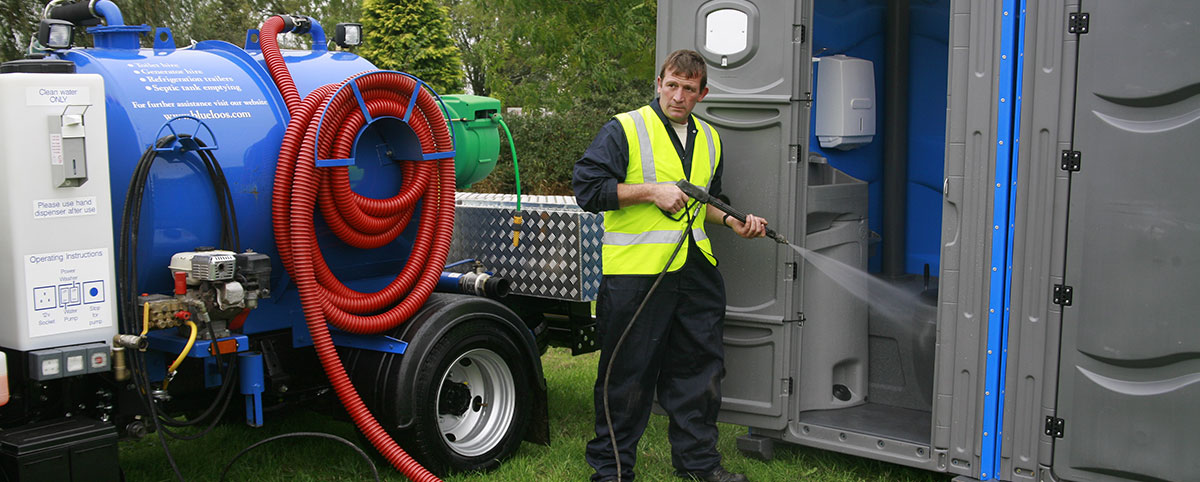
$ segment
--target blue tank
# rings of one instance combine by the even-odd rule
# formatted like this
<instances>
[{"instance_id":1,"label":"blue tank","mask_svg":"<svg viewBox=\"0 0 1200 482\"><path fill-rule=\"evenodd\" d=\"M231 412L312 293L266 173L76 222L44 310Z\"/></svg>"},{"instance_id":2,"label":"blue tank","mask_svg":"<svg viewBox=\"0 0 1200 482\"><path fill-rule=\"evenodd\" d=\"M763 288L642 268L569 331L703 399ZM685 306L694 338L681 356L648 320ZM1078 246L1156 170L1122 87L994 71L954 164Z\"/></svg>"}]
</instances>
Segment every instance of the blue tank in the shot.
<instances>
[{"instance_id":1,"label":"blue tank","mask_svg":"<svg viewBox=\"0 0 1200 482\"><path fill-rule=\"evenodd\" d=\"M240 233L240 248L264 253L272 257L272 299L263 301L245 322L245 333L259 333L304 323L297 292L288 278L276 252L270 210L277 156L288 118L287 109L267 71L255 41L246 50L223 41L205 41L188 48L176 48L169 29L154 31L154 48L139 48L138 38L151 30L146 26L109 25L90 28L96 48L63 50L59 57L76 62L78 72L101 74L105 82L110 165L115 224L119 233L128 182L143 152L160 138L170 134L191 134L212 148L228 179ZM139 291L153 293L171 293L171 277L166 267L172 254L207 246L219 246L221 223L213 186L208 174L194 162L181 162L186 155L195 160L196 153L176 151L160 152L148 179L142 210L138 259ZM322 225L317 226L318 238L329 266L349 287L373 292L390 280L406 261L416 222L390 245L369 251L348 247ZM283 52L301 95L376 67L356 54L324 50L324 36L318 26L313 30L315 50ZM374 123L360 135L350 176L354 190L362 195L382 198L394 195L400 183L400 168L381 149L380 126ZM181 115L200 120L182 119L168 121ZM257 33L252 31L247 39L257 39ZM306 330L297 330L297 336L306 336ZM394 122L382 129L396 129Z\"/></svg>"}]
</instances>

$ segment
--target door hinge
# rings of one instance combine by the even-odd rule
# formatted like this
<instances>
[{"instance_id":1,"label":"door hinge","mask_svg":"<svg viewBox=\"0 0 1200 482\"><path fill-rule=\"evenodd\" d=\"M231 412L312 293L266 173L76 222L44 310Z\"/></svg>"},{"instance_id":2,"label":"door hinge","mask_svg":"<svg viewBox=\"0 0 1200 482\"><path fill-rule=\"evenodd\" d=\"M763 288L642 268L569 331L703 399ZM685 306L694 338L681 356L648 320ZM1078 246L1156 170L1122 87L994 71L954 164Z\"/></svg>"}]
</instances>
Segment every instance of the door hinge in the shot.
<instances>
[{"instance_id":1,"label":"door hinge","mask_svg":"<svg viewBox=\"0 0 1200 482\"><path fill-rule=\"evenodd\" d=\"M785 379L781 379L783 386L783 391L782 389L784 395L792 395L794 386L794 381L792 377L789 377Z\"/></svg>"},{"instance_id":2,"label":"door hinge","mask_svg":"<svg viewBox=\"0 0 1200 482\"><path fill-rule=\"evenodd\" d=\"M1054 286L1053 303L1059 305L1064 306L1071 306L1073 302L1073 287L1066 285L1059 284Z\"/></svg>"},{"instance_id":3,"label":"door hinge","mask_svg":"<svg viewBox=\"0 0 1200 482\"><path fill-rule=\"evenodd\" d=\"M1076 172L1081 170L1081 160L1082 156L1080 151L1064 150L1063 149L1060 168L1065 171Z\"/></svg>"},{"instance_id":4,"label":"door hinge","mask_svg":"<svg viewBox=\"0 0 1200 482\"><path fill-rule=\"evenodd\" d=\"M1057 418L1052 416L1045 416L1045 434L1053 438L1063 438L1065 427L1065 420L1061 418Z\"/></svg>"},{"instance_id":5,"label":"door hinge","mask_svg":"<svg viewBox=\"0 0 1200 482\"><path fill-rule=\"evenodd\" d=\"M784 281L792 281L798 278L798 263L794 262L786 262L784 268Z\"/></svg>"},{"instance_id":6,"label":"door hinge","mask_svg":"<svg viewBox=\"0 0 1200 482\"><path fill-rule=\"evenodd\" d=\"M1072 34L1087 34L1089 30L1089 23L1090 13L1077 12L1079 13L1069 13L1068 32Z\"/></svg>"}]
</instances>

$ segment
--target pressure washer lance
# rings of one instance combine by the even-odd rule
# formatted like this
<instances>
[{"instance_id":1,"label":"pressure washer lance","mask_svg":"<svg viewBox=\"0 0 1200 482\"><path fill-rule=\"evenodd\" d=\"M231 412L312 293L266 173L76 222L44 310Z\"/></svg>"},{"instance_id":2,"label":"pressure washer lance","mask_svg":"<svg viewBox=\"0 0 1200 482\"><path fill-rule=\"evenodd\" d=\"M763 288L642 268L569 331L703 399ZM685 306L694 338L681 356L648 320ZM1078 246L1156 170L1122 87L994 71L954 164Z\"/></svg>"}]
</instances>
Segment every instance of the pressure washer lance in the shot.
<instances>
[{"instance_id":1,"label":"pressure washer lance","mask_svg":"<svg viewBox=\"0 0 1200 482\"><path fill-rule=\"evenodd\" d=\"M704 190L692 184L686 180L680 180L675 184L684 194L701 203L710 205L728 214L741 222L746 222L746 214L741 212L717 198L709 194ZM766 236L783 245L790 245L789 241L782 235L772 229L766 228Z\"/></svg>"}]
</instances>

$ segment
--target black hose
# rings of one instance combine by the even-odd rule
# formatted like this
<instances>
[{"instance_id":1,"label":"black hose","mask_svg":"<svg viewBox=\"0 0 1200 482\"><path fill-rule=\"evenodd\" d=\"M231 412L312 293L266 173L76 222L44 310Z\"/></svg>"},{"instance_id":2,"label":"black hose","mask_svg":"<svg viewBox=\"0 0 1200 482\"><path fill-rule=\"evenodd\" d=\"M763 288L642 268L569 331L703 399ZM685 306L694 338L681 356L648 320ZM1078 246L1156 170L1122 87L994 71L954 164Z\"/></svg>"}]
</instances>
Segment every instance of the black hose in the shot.
<instances>
[{"instance_id":1,"label":"black hose","mask_svg":"<svg viewBox=\"0 0 1200 482\"><path fill-rule=\"evenodd\" d=\"M151 168L158 156L156 149L171 146L179 139L190 137L169 135L159 139L144 151L136 166L128 187L122 214L118 256L121 261L118 280L123 296L120 304L122 328L127 333L140 332L137 304L138 293L137 272L140 220L145 189ZM232 398L235 363L231 361L224 367L224 354L217 352L217 361L225 375L222 386L212 404L197 418L185 421L174 420L159 408L155 400L147 373L147 364L142 353L136 351L130 358L135 380L145 412L149 414L165 454L177 478L184 480L163 435L180 440L193 440L208 434L223 417ZM198 150L198 154L213 184L221 222L221 245L226 249L240 251L240 242L232 196L222 168L210 150ZM194 434L182 435L170 430L166 426L181 427L199 425L212 416L206 429ZM202 140L192 138L201 147L206 147ZM215 333L210 323L209 330L215 342Z\"/></svg>"},{"instance_id":2,"label":"black hose","mask_svg":"<svg viewBox=\"0 0 1200 482\"><path fill-rule=\"evenodd\" d=\"M233 398L232 391L225 392L224 400L220 400L220 395L214 402L214 404L219 401L221 402L221 407L217 415L212 417L207 427L200 431L192 434L185 435L172 431L165 426L160 428L166 435L177 440L196 440L210 433L222 419L230 403ZM204 419L196 418L197 422ZM227 377L232 380L232 376ZM231 367L235 365L230 364Z\"/></svg>"},{"instance_id":3,"label":"black hose","mask_svg":"<svg viewBox=\"0 0 1200 482\"><path fill-rule=\"evenodd\" d=\"M180 421L172 417L160 408L158 415L160 421L167 426L176 427L187 427L201 424L212 415L213 411L219 404L220 408L207 427L199 433L187 435L180 435L165 428L161 429L169 436L178 440L192 440L200 438L213 430L218 422L224 418L229 404L233 397L233 392L232 388L234 384L236 363L231 362L224 364L225 354L220 351L219 344L214 344L218 369L224 373L222 384L216 397L206 410L196 417L188 420ZM213 326L209 323L208 328L212 341L217 339Z\"/></svg>"},{"instance_id":4,"label":"black hose","mask_svg":"<svg viewBox=\"0 0 1200 482\"><path fill-rule=\"evenodd\" d=\"M99 18L91 11L90 2L85 0L79 2L56 6L49 10L49 18L71 22L77 25L80 25L85 22L91 23Z\"/></svg>"},{"instance_id":5,"label":"black hose","mask_svg":"<svg viewBox=\"0 0 1200 482\"><path fill-rule=\"evenodd\" d=\"M137 321L140 318L136 312L137 289L136 268L136 256L142 197L145 186L145 180L150 166L157 156L155 148L163 148L172 145L176 136L167 136L157 140L154 144L145 150L136 167L127 190L123 211L118 257L121 261L121 265L118 280L123 295L119 304L123 328L128 333L140 333ZM157 417L150 383L146 374L146 365L143 353L131 350L130 363L134 376L136 388L141 394L140 400L156 431L163 429ZM159 439L167 459L177 479L183 481L183 477L164 437Z\"/></svg>"},{"instance_id":6,"label":"black hose","mask_svg":"<svg viewBox=\"0 0 1200 482\"><path fill-rule=\"evenodd\" d=\"M198 150L199 156L204 162L207 171L213 182L214 191L218 204L219 211L222 221L221 243L224 248L236 252L240 252L240 238L236 214L230 189L222 168L214 154L208 150ZM201 139L192 138L201 147L208 147Z\"/></svg>"},{"instance_id":7,"label":"black hose","mask_svg":"<svg viewBox=\"0 0 1200 482\"><path fill-rule=\"evenodd\" d=\"M617 482L622 482L622 468L611 416L608 393L611 371L618 352L651 296L656 289L667 272L678 253L687 240L696 216L699 212L692 214L690 209L698 203L694 202L685 206L684 212L687 217L687 222L671 255L646 294L615 344L605 371L602 393L603 409L607 428L611 443L617 470ZM705 205L701 204L701 209L706 209Z\"/></svg>"},{"instance_id":8,"label":"black hose","mask_svg":"<svg viewBox=\"0 0 1200 482\"><path fill-rule=\"evenodd\" d=\"M281 439L295 437L313 437L324 438L334 440L350 447L365 460L366 460L372 472L375 481L380 482L379 473L374 463L371 459L361 448L349 441L336 435L318 432L294 432L275 436L257 442L247 447L236 454L222 469L219 480L224 481L227 473L234 463L251 450L265 444Z\"/></svg>"},{"instance_id":9,"label":"black hose","mask_svg":"<svg viewBox=\"0 0 1200 482\"><path fill-rule=\"evenodd\" d=\"M217 401L231 398L232 391L231 388L233 384L230 380L234 378L236 365L233 363L228 363L224 371L224 380L228 382L223 382L213 403L203 412L199 415L188 420L178 420L174 418L161 409L158 410L160 419L165 425L172 427L187 427L197 425L206 421L218 405ZM220 420L223 416L225 411L223 407L221 411L213 420ZM227 406L228 401L224 401L222 407Z\"/></svg>"}]
</instances>

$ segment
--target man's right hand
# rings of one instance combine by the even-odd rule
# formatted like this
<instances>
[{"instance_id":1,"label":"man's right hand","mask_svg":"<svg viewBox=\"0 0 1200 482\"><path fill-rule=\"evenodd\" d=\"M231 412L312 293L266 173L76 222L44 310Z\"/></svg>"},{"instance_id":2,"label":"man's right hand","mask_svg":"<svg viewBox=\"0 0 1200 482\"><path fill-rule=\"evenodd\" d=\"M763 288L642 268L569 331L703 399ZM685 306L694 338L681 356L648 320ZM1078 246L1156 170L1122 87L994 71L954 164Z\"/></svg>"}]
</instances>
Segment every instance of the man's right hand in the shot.
<instances>
[{"instance_id":1,"label":"man's right hand","mask_svg":"<svg viewBox=\"0 0 1200 482\"><path fill-rule=\"evenodd\" d=\"M688 197L674 183L638 184L626 184L622 183L618 186L618 199L621 207L648 202L655 204L659 209L672 215L684 209L688 201Z\"/></svg>"},{"instance_id":2,"label":"man's right hand","mask_svg":"<svg viewBox=\"0 0 1200 482\"><path fill-rule=\"evenodd\" d=\"M666 183L662 184L654 184L653 201L661 210L672 215L680 211L685 208L688 201L688 196L674 184Z\"/></svg>"}]
</instances>

